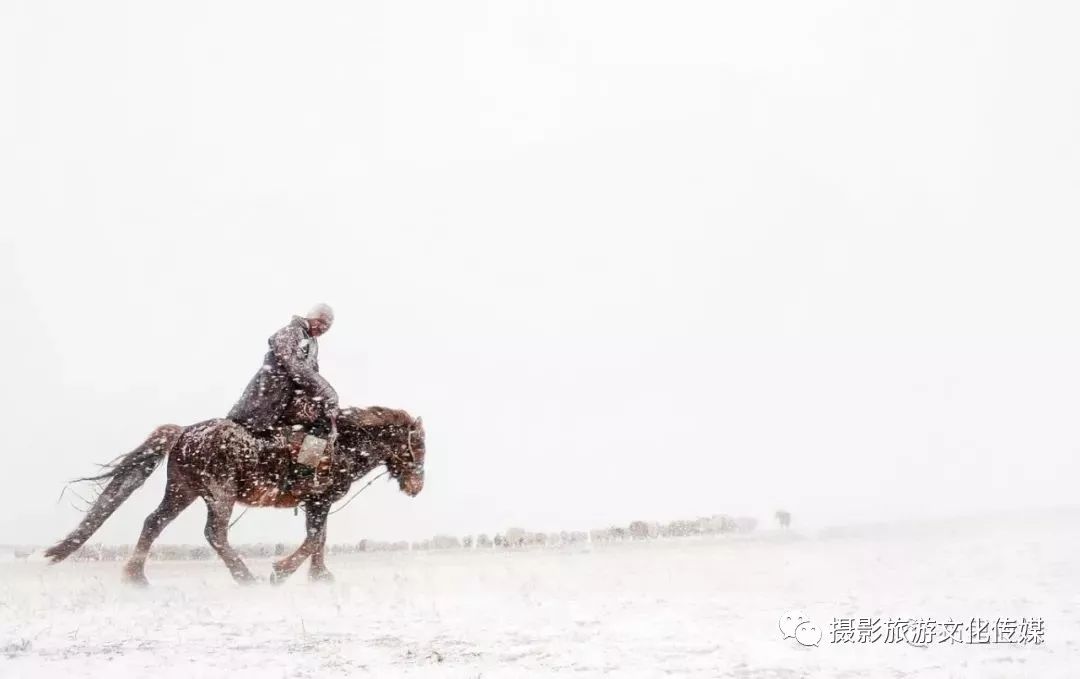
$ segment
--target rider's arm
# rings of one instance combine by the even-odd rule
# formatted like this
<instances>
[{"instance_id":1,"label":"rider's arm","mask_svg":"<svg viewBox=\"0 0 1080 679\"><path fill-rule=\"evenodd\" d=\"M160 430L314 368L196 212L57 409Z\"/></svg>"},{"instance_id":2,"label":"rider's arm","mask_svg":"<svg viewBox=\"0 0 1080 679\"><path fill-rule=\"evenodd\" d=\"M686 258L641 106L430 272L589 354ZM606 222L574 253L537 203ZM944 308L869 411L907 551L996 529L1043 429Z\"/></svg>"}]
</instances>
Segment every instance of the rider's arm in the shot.
<instances>
[{"instance_id":1,"label":"rider's arm","mask_svg":"<svg viewBox=\"0 0 1080 679\"><path fill-rule=\"evenodd\" d=\"M276 358L289 375L309 396L322 400L327 408L336 408L338 401L337 393L324 377L317 372L312 364L306 361L302 352L302 343L307 339L300 328L290 325L280 330L270 338L270 347Z\"/></svg>"}]
</instances>

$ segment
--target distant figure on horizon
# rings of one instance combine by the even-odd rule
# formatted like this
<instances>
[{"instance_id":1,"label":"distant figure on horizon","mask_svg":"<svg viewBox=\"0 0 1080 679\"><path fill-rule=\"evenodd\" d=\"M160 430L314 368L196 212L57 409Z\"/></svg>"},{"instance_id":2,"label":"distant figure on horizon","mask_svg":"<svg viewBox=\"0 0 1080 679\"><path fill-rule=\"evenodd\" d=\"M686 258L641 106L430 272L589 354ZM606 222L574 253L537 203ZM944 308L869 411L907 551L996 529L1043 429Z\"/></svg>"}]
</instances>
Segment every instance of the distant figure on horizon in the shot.
<instances>
[{"instance_id":1,"label":"distant figure on horizon","mask_svg":"<svg viewBox=\"0 0 1080 679\"><path fill-rule=\"evenodd\" d=\"M782 529L786 529L790 526L791 520L791 515L788 511L780 509L775 512L775 517L779 525Z\"/></svg>"}]
</instances>

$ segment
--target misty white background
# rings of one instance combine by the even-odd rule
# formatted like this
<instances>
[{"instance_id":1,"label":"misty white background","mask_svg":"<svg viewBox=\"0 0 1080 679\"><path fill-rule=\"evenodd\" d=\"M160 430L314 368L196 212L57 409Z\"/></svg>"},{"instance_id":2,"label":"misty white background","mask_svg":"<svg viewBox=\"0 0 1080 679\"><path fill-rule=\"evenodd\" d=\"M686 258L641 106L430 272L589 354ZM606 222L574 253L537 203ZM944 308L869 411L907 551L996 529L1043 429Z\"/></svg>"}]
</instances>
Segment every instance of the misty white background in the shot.
<instances>
[{"instance_id":1,"label":"misty white background","mask_svg":"<svg viewBox=\"0 0 1080 679\"><path fill-rule=\"evenodd\" d=\"M767 517L779 506L794 512L798 526L1074 504L1080 469L1080 334L1077 187L1080 183L1077 8L1066 2L382 1L365 3L151 3L7 2L0 5L0 254L3 455L0 459L0 542L49 542L62 536L82 516L57 496L65 481L138 444L156 424L223 416L260 364L267 336L316 300L334 305L339 321L321 343L321 366L348 405L385 404L423 415L429 436L428 486L415 500L379 482L331 522L331 541L493 531L512 525L554 530L727 512ZM94 539L131 543L164 484L161 470ZM235 541L298 540L302 520L285 511L251 511L235 529ZM200 502L163 535L166 542L199 542L204 513Z\"/></svg>"}]
</instances>

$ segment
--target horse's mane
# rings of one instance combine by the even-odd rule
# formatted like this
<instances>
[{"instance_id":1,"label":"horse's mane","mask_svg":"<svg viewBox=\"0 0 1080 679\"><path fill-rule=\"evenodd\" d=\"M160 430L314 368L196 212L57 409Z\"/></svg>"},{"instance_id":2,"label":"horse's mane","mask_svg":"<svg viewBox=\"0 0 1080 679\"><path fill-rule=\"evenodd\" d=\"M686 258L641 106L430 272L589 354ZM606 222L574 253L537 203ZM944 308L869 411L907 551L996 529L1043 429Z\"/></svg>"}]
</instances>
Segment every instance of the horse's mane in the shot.
<instances>
[{"instance_id":1,"label":"horse's mane","mask_svg":"<svg viewBox=\"0 0 1080 679\"><path fill-rule=\"evenodd\" d=\"M349 408L342 410L339 416L339 421L351 428L362 429L392 426L410 426L414 425L414 419L406 411L377 406L366 408Z\"/></svg>"}]
</instances>

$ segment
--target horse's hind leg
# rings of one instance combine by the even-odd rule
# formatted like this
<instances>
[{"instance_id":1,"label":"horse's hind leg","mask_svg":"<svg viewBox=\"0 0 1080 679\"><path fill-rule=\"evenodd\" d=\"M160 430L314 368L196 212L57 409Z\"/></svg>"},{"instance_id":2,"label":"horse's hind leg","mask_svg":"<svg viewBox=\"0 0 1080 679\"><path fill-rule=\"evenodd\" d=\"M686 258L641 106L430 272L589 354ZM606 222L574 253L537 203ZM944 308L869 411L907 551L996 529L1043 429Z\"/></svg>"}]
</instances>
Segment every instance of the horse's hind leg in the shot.
<instances>
[{"instance_id":1,"label":"horse's hind leg","mask_svg":"<svg viewBox=\"0 0 1080 679\"><path fill-rule=\"evenodd\" d=\"M205 534L210 545L224 561L235 580L241 584L247 584L255 582L255 578L233 547L229 544L228 537L229 522L235 499L231 497L224 498L206 497L208 513Z\"/></svg>"},{"instance_id":2,"label":"horse's hind leg","mask_svg":"<svg viewBox=\"0 0 1080 679\"><path fill-rule=\"evenodd\" d=\"M142 532L132 555L125 565L123 573L126 582L144 586L148 584L144 569L151 545L158 538L165 527L193 502L197 495L181 483L169 482L166 488L165 494L160 504L144 521Z\"/></svg>"}]
</instances>

